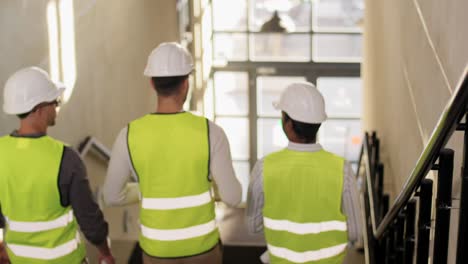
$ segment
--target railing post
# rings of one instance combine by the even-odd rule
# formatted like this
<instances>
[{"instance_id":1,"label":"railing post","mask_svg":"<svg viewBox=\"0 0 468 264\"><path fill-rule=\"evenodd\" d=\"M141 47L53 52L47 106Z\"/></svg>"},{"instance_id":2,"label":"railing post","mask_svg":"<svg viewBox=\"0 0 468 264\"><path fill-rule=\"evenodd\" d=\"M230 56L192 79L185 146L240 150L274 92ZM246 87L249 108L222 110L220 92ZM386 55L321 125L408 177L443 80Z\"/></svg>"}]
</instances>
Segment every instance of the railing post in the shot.
<instances>
[{"instance_id":1,"label":"railing post","mask_svg":"<svg viewBox=\"0 0 468 264\"><path fill-rule=\"evenodd\" d=\"M386 263L387 252L388 234L386 234L388 233L384 234L381 240L379 241L378 246L378 251L376 255L377 255L376 257L377 263Z\"/></svg>"},{"instance_id":2,"label":"railing post","mask_svg":"<svg viewBox=\"0 0 468 264\"><path fill-rule=\"evenodd\" d=\"M382 217L381 217L382 219L384 215L388 212L389 208L389 196L390 195L386 194L384 196L383 194L382 205Z\"/></svg>"},{"instance_id":3,"label":"railing post","mask_svg":"<svg viewBox=\"0 0 468 264\"><path fill-rule=\"evenodd\" d=\"M363 232L364 232L364 241L366 253L366 263L369 264L373 264L378 263L376 260L376 246L375 248L376 241L374 238L372 231L372 225L370 217L371 217L369 199L367 199L368 195L368 190L366 187L363 195L364 199L362 200L364 209L365 224Z\"/></svg>"},{"instance_id":4,"label":"railing post","mask_svg":"<svg viewBox=\"0 0 468 264\"><path fill-rule=\"evenodd\" d=\"M377 172L375 186L376 192L374 192L376 195L376 200L375 200L378 205L377 209L378 209L376 213L378 221L382 219L384 215L382 202L383 198L383 191L384 165L380 163L379 163L376 170Z\"/></svg>"},{"instance_id":5,"label":"railing post","mask_svg":"<svg viewBox=\"0 0 468 264\"><path fill-rule=\"evenodd\" d=\"M376 260L377 258L378 263L388 263L387 258L388 258L389 242L389 236L391 235L388 231L382 238L379 242L378 246L378 250ZM387 213L389 206L389 195L383 195L381 206L382 206L381 212L381 216L379 216L379 219L382 219L383 215Z\"/></svg>"},{"instance_id":6,"label":"railing post","mask_svg":"<svg viewBox=\"0 0 468 264\"><path fill-rule=\"evenodd\" d=\"M396 263L403 263L404 259L404 234L405 216L405 212L400 212L397 218L395 226L395 259Z\"/></svg>"},{"instance_id":7,"label":"railing post","mask_svg":"<svg viewBox=\"0 0 468 264\"><path fill-rule=\"evenodd\" d=\"M379 198L379 204L381 205L382 200L383 196L383 192L384 174L384 165L381 163L380 163L377 168L378 175L377 180L376 189L377 187L377 195Z\"/></svg>"},{"instance_id":8,"label":"railing post","mask_svg":"<svg viewBox=\"0 0 468 264\"><path fill-rule=\"evenodd\" d=\"M405 234L405 256L404 263L407 264L412 264L413 262L413 256L415 241L415 219L416 201L415 199L411 199L408 203L406 210Z\"/></svg>"},{"instance_id":9,"label":"railing post","mask_svg":"<svg viewBox=\"0 0 468 264\"><path fill-rule=\"evenodd\" d=\"M457 257L456 264L463 264L468 263L467 244L467 237L466 233L468 232L468 128L467 124L468 118L468 112L465 116L464 133L464 142L463 159L461 181L460 207L459 214L458 232L457 253Z\"/></svg>"},{"instance_id":10,"label":"railing post","mask_svg":"<svg viewBox=\"0 0 468 264\"><path fill-rule=\"evenodd\" d=\"M447 263L448 245L450 221L452 184L454 151L450 149L442 149L439 158L439 167L436 202L436 218L435 227L433 263L436 264L443 263L443 264Z\"/></svg>"},{"instance_id":11,"label":"railing post","mask_svg":"<svg viewBox=\"0 0 468 264\"><path fill-rule=\"evenodd\" d=\"M375 153L374 159L375 165L375 166L379 166L378 165L380 162L380 139L378 139L377 136L374 143Z\"/></svg>"},{"instance_id":12,"label":"railing post","mask_svg":"<svg viewBox=\"0 0 468 264\"><path fill-rule=\"evenodd\" d=\"M371 166L372 168L375 163L375 142L377 137L376 135L376 131L372 131L372 133L370 137L370 149L369 158Z\"/></svg>"},{"instance_id":13,"label":"railing post","mask_svg":"<svg viewBox=\"0 0 468 264\"><path fill-rule=\"evenodd\" d=\"M373 182L375 183L376 172L379 162L380 154L379 156L380 143L375 131L373 131L371 138L372 141L370 149L371 149L370 157L371 165L370 163L371 170L371 174Z\"/></svg>"},{"instance_id":14,"label":"railing post","mask_svg":"<svg viewBox=\"0 0 468 264\"><path fill-rule=\"evenodd\" d=\"M418 230L417 249L416 264L428 264L429 246L429 240L431 220L432 194L432 188L433 182L429 179L424 179L421 183L419 195L419 205Z\"/></svg>"},{"instance_id":15,"label":"railing post","mask_svg":"<svg viewBox=\"0 0 468 264\"><path fill-rule=\"evenodd\" d=\"M387 237L388 237L386 245L386 252L387 254L385 260L385 264L391 264L396 263L395 260L395 233L394 224L391 224L388 228L388 233Z\"/></svg>"}]
</instances>

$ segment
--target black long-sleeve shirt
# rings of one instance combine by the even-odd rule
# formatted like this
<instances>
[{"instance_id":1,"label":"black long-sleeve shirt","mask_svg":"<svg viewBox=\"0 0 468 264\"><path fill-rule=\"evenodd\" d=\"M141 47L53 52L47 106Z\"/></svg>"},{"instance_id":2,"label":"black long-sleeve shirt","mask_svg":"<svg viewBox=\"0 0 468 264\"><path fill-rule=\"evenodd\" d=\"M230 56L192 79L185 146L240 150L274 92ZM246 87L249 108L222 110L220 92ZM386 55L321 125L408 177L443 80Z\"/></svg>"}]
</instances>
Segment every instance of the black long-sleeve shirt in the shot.
<instances>
[{"instance_id":1,"label":"black long-sleeve shirt","mask_svg":"<svg viewBox=\"0 0 468 264\"><path fill-rule=\"evenodd\" d=\"M88 241L95 245L103 243L106 239L108 235L108 224L105 220L102 212L93 198L84 164L76 151L69 147L65 146L61 163L58 179L58 185L61 205L65 207L71 206L78 223L82 232ZM46 134L38 134L23 136L19 136L15 131L10 136L19 137L39 138ZM5 225L4 217L1 211L1 204L0 207L0 226L2 229Z\"/></svg>"}]
</instances>

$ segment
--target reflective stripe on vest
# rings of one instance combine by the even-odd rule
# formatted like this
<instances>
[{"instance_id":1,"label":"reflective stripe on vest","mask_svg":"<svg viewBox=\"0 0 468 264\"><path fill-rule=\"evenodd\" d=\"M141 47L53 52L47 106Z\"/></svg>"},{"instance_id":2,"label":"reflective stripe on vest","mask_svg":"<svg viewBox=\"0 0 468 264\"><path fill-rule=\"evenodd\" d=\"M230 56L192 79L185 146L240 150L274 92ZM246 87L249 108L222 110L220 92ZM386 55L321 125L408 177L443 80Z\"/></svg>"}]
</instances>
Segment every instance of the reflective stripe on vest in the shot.
<instances>
[{"instance_id":1,"label":"reflective stripe on vest","mask_svg":"<svg viewBox=\"0 0 468 264\"><path fill-rule=\"evenodd\" d=\"M211 202L211 196L209 191L203 193L198 195L188 196L173 198L142 198L142 208L146 209L159 210L172 210L184 208L188 208L202 205Z\"/></svg>"},{"instance_id":2,"label":"reflective stripe on vest","mask_svg":"<svg viewBox=\"0 0 468 264\"><path fill-rule=\"evenodd\" d=\"M347 243L344 243L339 245L321 249L317 250L301 252L297 252L286 248L276 247L269 244L267 245L270 253L271 254L280 258L282 258L295 263L303 263L311 261L316 261L328 258L339 255L339 254L343 253L346 247Z\"/></svg>"},{"instance_id":3,"label":"reflective stripe on vest","mask_svg":"<svg viewBox=\"0 0 468 264\"><path fill-rule=\"evenodd\" d=\"M267 228L278 231L286 231L297 234L301 235L310 234L317 234L322 232L335 231L347 231L347 223L343 221L329 221L314 223L300 223L294 222L287 220L275 220L264 216L264 226Z\"/></svg>"},{"instance_id":4,"label":"reflective stripe on vest","mask_svg":"<svg viewBox=\"0 0 468 264\"><path fill-rule=\"evenodd\" d=\"M49 221L32 222L28 222L12 221L5 217L8 225L9 230L19 232L38 232L50 230L57 228L64 227L70 223L72 223L74 219L73 212L71 209L69 212L53 220Z\"/></svg>"},{"instance_id":5,"label":"reflective stripe on vest","mask_svg":"<svg viewBox=\"0 0 468 264\"><path fill-rule=\"evenodd\" d=\"M151 228L141 225L141 229L142 235L150 239L156 240L167 241L171 241L188 239L197 237L205 235L210 233L216 229L216 224L214 220L207 223L186 228L178 229L167 230L155 229Z\"/></svg>"},{"instance_id":6,"label":"reflective stripe on vest","mask_svg":"<svg viewBox=\"0 0 468 264\"><path fill-rule=\"evenodd\" d=\"M31 258L43 260L51 260L56 259L62 257L71 253L78 248L79 243L80 245L79 233L77 233L75 238L63 244L53 248L49 248L29 246L8 243L7 246L14 254L20 257Z\"/></svg>"}]
</instances>

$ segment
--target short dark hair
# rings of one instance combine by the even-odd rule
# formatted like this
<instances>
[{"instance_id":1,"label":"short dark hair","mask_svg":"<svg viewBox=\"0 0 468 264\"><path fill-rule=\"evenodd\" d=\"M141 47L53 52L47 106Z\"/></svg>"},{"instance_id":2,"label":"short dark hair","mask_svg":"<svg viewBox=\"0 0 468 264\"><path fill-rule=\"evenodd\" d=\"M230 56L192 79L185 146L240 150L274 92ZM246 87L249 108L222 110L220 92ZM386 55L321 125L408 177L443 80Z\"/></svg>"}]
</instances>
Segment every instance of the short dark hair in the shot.
<instances>
[{"instance_id":1,"label":"short dark hair","mask_svg":"<svg viewBox=\"0 0 468 264\"><path fill-rule=\"evenodd\" d=\"M30 112L19 114L17 114L17 117L20 119L24 119L30 115L28 114L30 114L34 111L28 111Z\"/></svg>"},{"instance_id":2,"label":"short dark hair","mask_svg":"<svg viewBox=\"0 0 468 264\"><path fill-rule=\"evenodd\" d=\"M311 143L316 141L316 136L319 129L321 125L321 123L315 124L300 122L293 119L285 112L283 112L284 114L285 122L289 120L291 120L293 129L296 134L300 139L305 140L306 143Z\"/></svg>"},{"instance_id":3,"label":"short dark hair","mask_svg":"<svg viewBox=\"0 0 468 264\"><path fill-rule=\"evenodd\" d=\"M60 101L61 100L57 99L51 102L44 102L37 105L31 110L25 113L17 114L17 117L20 119L24 119L29 116L29 115L37 110L42 106L48 105L51 104L55 104L57 107L60 103Z\"/></svg>"},{"instance_id":4,"label":"short dark hair","mask_svg":"<svg viewBox=\"0 0 468 264\"><path fill-rule=\"evenodd\" d=\"M182 76L158 77L152 77L152 81L155 89L159 96L160 95L165 96L169 96L173 95L177 93L179 89L181 84L187 79L189 75L184 75Z\"/></svg>"}]
</instances>

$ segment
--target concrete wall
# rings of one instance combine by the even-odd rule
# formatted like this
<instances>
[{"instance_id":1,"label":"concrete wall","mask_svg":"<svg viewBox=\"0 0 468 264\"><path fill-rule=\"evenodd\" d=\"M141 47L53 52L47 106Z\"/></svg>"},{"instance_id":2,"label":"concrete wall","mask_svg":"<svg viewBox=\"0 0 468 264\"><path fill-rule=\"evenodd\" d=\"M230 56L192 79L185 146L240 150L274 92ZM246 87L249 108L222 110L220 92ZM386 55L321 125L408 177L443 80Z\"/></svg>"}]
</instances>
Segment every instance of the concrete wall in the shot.
<instances>
[{"instance_id":1,"label":"concrete wall","mask_svg":"<svg viewBox=\"0 0 468 264\"><path fill-rule=\"evenodd\" d=\"M468 32L466 28L468 21L464 10L468 10L468 1L462 0L441 1L433 0L398 0L394 1L376 0L367 0L366 4L363 75L365 88L364 123L365 130L376 130L381 138L382 157L385 165L386 189L395 196L400 190L413 168L454 89L461 74L468 62ZM460 133L456 133L449 144L456 152L456 164L454 168L454 199L459 195L460 161L463 142ZM453 262L454 245L455 237L451 237L449 264ZM452 227L456 224L458 216L452 213ZM455 234L456 230L452 229L451 234Z\"/></svg>"},{"instance_id":2,"label":"concrete wall","mask_svg":"<svg viewBox=\"0 0 468 264\"><path fill-rule=\"evenodd\" d=\"M143 74L147 57L151 50L163 41L176 41L178 37L177 28L176 0L140 0L136 1L120 0L80 0L74 2L76 58L77 78L73 94L69 102L62 107L58 116L57 125L49 130L49 134L70 144L75 146L87 136L92 135L110 148L118 132L129 121L154 109L155 97L148 80ZM8 77L18 69L31 65L40 66L49 72L49 52L46 8L49 0L1 0L0 5L0 101L3 105L3 87ZM104 180L106 163L91 155L85 160L93 189ZM136 208L119 208L106 211L106 219L111 220L112 238L136 237L124 234L122 229L123 211ZM16 117L10 117L0 112L0 136L9 133L19 125Z\"/></svg>"}]
</instances>

